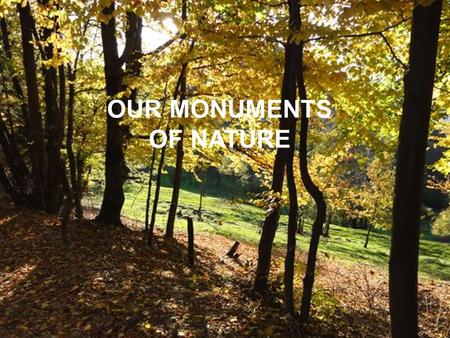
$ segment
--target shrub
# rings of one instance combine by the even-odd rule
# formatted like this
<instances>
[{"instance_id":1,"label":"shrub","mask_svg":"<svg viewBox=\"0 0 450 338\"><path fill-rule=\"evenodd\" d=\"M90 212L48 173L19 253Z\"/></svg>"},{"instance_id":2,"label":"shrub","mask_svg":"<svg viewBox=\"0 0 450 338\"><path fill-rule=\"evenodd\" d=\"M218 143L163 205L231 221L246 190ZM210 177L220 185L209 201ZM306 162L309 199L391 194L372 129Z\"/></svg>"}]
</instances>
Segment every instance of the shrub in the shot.
<instances>
[{"instance_id":1,"label":"shrub","mask_svg":"<svg viewBox=\"0 0 450 338\"><path fill-rule=\"evenodd\" d=\"M443 211L433 220L432 225L432 232L434 235L443 236L450 236L450 208L447 208L447 209Z\"/></svg>"}]
</instances>

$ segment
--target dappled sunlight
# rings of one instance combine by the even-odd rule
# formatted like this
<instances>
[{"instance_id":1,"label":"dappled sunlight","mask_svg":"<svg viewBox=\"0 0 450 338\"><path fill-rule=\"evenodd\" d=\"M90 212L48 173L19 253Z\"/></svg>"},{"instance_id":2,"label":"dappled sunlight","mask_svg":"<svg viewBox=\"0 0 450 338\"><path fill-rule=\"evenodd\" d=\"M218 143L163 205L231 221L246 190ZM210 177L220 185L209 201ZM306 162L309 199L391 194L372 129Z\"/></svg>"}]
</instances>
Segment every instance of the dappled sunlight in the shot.
<instances>
[{"instance_id":1,"label":"dappled sunlight","mask_svg":"<svg viewBox=\"0 0 450 338\"><path fill-rule=\"evenodd\" d=\"M17 215L14 215L10 216L4 217L0 219L0 226L4 224L9 222L13 222L15 217L17 217Z\"/></svg>"},{"instance_id":2,"label":"dappled sunlight","mask_svg":"<svg viewBox=\"0 0 450 338\"><path fill-rule=\"evenodd\" d=\"M232 242L227 239L198 234L196 244L197 255L195 268L188 268L185 243L186 237L180 234L175 241L163 241L158 231L153 250L146 246L141 232L118 228L100 226L88 221L74 221L70 227L71 245L65 250L58 237L43 245L40 238L58 236L57 224L44 215L35 215L30 219L26 210L18 210L16 222L4 224L0 229L4 239L0 259L3 266L12 247L17 254L13 262L36 262L35 264L21 263L2 276L3 280L14 273L14 283L1 284L1 295L0 311L7 315L0 318L1 336L8 336L11 332L30 333L40 335L50 332L60 335L94 335L107 332L122 333L126 336L135 334L164 336L186 332L220 332L233 335L253 325L264 325L261 318L250 319L249 314L255 311L257 303L247 297L243 291L240 278L248 274L247 269L231 260L227 261L221 257ZM30 224L27 232L28 240L22 241L19 236L15 236L26 218ZM246 249L245 256L255 253ZM284 331L284 327L280 325L276 330ZM218 245L214 248L209 246L212 242ZM6 210L12 212L16 209Z\"/></svg>"},{"instance_id":3,"label":"dappled sunlight","mask_svg":"<svg viewBox=\"0 0 450 338\"><path fill-rule=\"evenodd\" d=\"M282 283L284 250L274 249L273 276L273 296L266 305L248 295L256 259L256 246L243 242L239 248L239 258L234 259L224 256L234 241L211 233L196 233L197 260L195 268L188 267L185 245L187 238L183 230L179 232L176 241L165 241L158 230L154 249L148 248L142 240L142 232L112 227L103 227L89 221L73 222L71 226L71 243L66 253L58 238L45 245L39 245L41 236L55 236L57 225L44 215L36 215L32 218L22 210L9 209L5 214L17 213L15 220L3 224L0 229L4 239L0 262L4 267L9 247L24 253L14 261L20 260L20 265L7 264L10 268L2 274L0 311L7 315L0 319L2 333L21 331L39 335L45 332L70 335L97 334L108 332L122 333L126 335L163 336L176 333L202 336L206 332L212 332L216 335L236 335L246 331L248 335L271 334L285 336L290 327L282 320L283 306ZM313 297L312 319L317 335L340 331L345 332L349 326L361 334L373 331L387 333L387 275L385 270L369 265L357 265L321 255L318 262L317 287ZM420 288L421 300L420 305L425 314L421 320L424 332L442 332L442 328L450 328L450 283L421 280ZM300 251L295 282L297 303L300 298L306 255ZM14 235L23 221L23 217L31 221L27 230L28 241ZM7 322L13 317L15 321L14 327ZM20 246L29 246L25 252ZM46 260L35 260L44 256Z\"/></svg>"},{"instance_id":4,"label":"dappled sunlight","mask_svg":"<svg viewBox=\"0 0 450 338\"><path fill-rule=\"evenodd\" d=\"M29 276L35 269L37 265L26 264L13 270L12 270L7 266L3 268L3 270L0 274L0 303L6 301L10 298L14 297L16 293L20 293L22 291L18 286L25 281L26 281Z\"/></svg>"}]
</instances>

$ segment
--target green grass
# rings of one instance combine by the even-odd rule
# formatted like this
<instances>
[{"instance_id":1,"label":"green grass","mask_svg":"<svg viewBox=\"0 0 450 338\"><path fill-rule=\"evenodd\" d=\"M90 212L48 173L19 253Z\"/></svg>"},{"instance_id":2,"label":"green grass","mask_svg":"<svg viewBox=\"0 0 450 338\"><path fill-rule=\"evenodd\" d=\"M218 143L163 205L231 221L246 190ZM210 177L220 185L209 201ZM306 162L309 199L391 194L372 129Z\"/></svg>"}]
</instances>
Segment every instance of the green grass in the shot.
<instances>
[{"instance_id":1,"label":"green grass","mask_svg":"<svg viewBox=\"0 0 450 338\"><path fill-rule=\"evenodd\" d=\"M264 219L265 211L259 208L243 203L234 203L225 198L231 191L221 188L206 187L206 195L203 199L202 220L195 218L195 232L210 232L226 236L232 239L257 245L260 237L260 227ZM390 235L388 231L374 230L371 234L367 250L363 247L365 240L366 230L353 229L336 225L331 225L329 238L321 238L319 250L321 254L347 262L361 262L378 265L387 268L389 255ZM420 273L425 277L450 280L450 244L428 240L426 235L422 237L420 248ZM143 221L145 214L146 189L145 184L134 183L126 185L126 200L123 210L123 214L130 218ZM198 210L200 196L196 186L183 183L187 187L180 191L179 211L184 215L193 215L195 210ZM171 197L171 187L162 187L156 222L156 227L164 229L167 218L167 212ZM282 248L286 242L286 233L287 215L281 215L280 224L274 243L275 247ZM306 251L309 243L309 237L297 235L299 250ZM186 228L186 222L178 217L176 223L176 229L183 232ZM99 202L100 196L95 195L94 204ZM305 227L306 232L310 231L310 224L307 223Z\"/></svg>"}]
</instances>

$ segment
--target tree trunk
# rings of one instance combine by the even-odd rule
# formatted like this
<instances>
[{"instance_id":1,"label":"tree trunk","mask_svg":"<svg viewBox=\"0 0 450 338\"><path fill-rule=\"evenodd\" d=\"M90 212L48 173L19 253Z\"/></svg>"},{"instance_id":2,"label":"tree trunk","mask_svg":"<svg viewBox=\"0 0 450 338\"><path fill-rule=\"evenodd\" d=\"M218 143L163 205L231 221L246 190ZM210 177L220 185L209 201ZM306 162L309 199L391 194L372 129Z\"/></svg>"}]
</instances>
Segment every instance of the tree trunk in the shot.
<instances>
[{"instance_id":1,"label":"tree trunk","mask_svg":"<svg viewBox=\"0 0 450 338\"><path fill-rule=\"evenodd\" d=\"M301 235L303 235L305 234L304 230L305 218L301 213L298 217L298 222L297 233Z\"/></svg>"},{"instance_id":2,"label":"tree trunk","mask_svg":"<svg viewBox=\"0 0 450 338\"><path fill-rule=\"evenodd\" d=\"M62 196L61 160L61 150L64 133L65 91L65 73L63 65L59 69L59 84L58 81L58 72L56 68L43 65L42 70L44 81L45 121L46 143L46 149L48 157L48 162L46 174L46 181L47 185L46 190L46 207L47 211L54 214L58 213ZM47 41L54 32L54 28L43 28L42 41L46 42L43 48L42 58L47 61L52 59L54 54L54 45ZM49 4L49 0L40 0L40 4L52 11L58 7L54 4ZM53 21L54 19L48 17L45 19ZM59 85L59 94L58 91L58 83ZM60 101L58 104L58 97ZM61 108L59 104L63 105Z\"/></svg>"},{"instance_id":3,"label":"tree trunk","mask_svg":"<svg viewBox=\"0 0 450 338\"><path fill-rule=\"evenodd\" d=\"M9 171L11 177L7 177L11 185L11 189L14 190L14 196L11 195L15 204L27 206L31 205L33 196L28 194L30 179L30 174L9 132L2 118L0 116L0 145L3 150L4 157L10 170Z\"/></svg>"},{"instance_id":4,"label":"tree trunk","mask_svg":"<svg viewBox=\"0 0 450 338\"><path fill-rule=\"evenodd\" d=\"M329 237L329 233L331 220L331 210L328 214L326 219L325 226L322 232L322 236L327 238Z\"/></svg>"},{"instance_id":5,"label":"tree trunk","mask_svg":"<svg viewBox=\"0 0 450 338\"><path fill-rule=\"evenodd\" d=\"M72 193L67 176L65 165L61 159L59 169L60 167L60 171L62 178L62 182L64 190L64 193L66 197L63 206L61 225L61 232L62 240L64 245L69 245L69 231L68 224L70 219L70 215L73 207L73 198Z\"/></svg>"},{"instance_id":6,"label":"tree trunk","mask_svg":"<svg viewBox=\"0 0 450 338\"><path fill-rule=\"evenodd\" d=\"M151 157L149 173L148 188L146 201L145 218L145 235L148 240L149 237L149 213L150 205L151 193L153 178L154 168L156 157L156 148L153 148ZM164 92L164 97L162 111L162 115L163 117L166 105L166 101L167 89L168 82L166 81ZM159 196L159 192L161 180L162 166L158 167L158 180L159 178L158 194ZM158 124L158 129L160 128L162 119ZM165 149L161 151L161 156L163 160L162 151L165 151ZM170 122L170 115L169 120ZM156 215L156 209L155 212Z\"/></svg>"},{"instance_id":7,"label":"tree trunk","mask_svg":"<svg viewBox=\"0 0 450 338\"><path fill-rule=\"evenodd\" d=\"M47 155L45 150L45 146L42 120L42 116L40 111L39 92L37 79L36 62L33 41L33 35L34 23L28 1L24 6L18 4L18 10L20 19L21 37L23 56L23 61L27 92L28 110L29 116L28 121L31 145L29 151L31 156L33 183L32 189L34 197L34 201L33 206L43 210L47 210L46 201L46 190L47 184L46 180L47 164Z\"/></svg>"},{"instance_id":8,"label":"tree trunk","mask_svg":"<svg viewBox=\"0 0 450 338\"><path fill-rule=\"evenodd\" d=\"M278 148L276 154L273 167L271 191L274 195L263 225L258 248L258 260L253 289L258 292L265 293L268 288L268 279L270 271L271 256L273 241L277 230L280 213L280 198L283 186L285 167L289 151L289 149L282 148ZM296 99L296 79L299 68L299 46L292 43L288 43L286 48L283 80L281 98L282 102L289 100L291 101ZM290 29L295 31L299 29L301 23L300 20L299 4L295 1L289 1L289 10L290 18L289 25ZM281 118L279 122L279 129L284 130L291 129L290 123L287 118Z\"/></svg>"},{"instance_id":9,"label":"tree trunk","mask_svg":"<svg viewBox=\"0 0 450 338\"><path fill-rule=\"evenodd\" d=\"M286 162L286 175L289 197L289 209L287 241L287 247L285 259L284 284L284 293L286 312L293 316L295 315L295 309L293 296L294 294L294 287L293 282L295 267L296 234L298 207L297 190L295 181L293 161L294 161L296 132L297 119L292 116L288 118L289 132L289 147ZM297 43L290 42L291 37L289 37L285 52L285 67L284 71L289 73L290 82L283 82L283 91L285 95L283 100L289 100L294 106L296 98L296 79L300 69L300 49ZM299 32L301 26L300 9L298 0L288 0L289 10L289 27L292 32Z\"/></svg>"},{"instance_id":10,"label":"tree trunk","mask_svg":"<svg viewBox=\"0 0 450 338\"><path fill-rule=\"evenodd\" d=\"M312 180L308 171L307 144L308 131L309 121L306 115L306 107L303 103L301 106L301 122L300 135L299 154L301 179L307 191L315 201L317 210L315 219L312 228L311 237L305 274L303 281L303 291L301 303L300 320L304 322L309 320L316 261L316 259L322 228L326 218L326 204L322 193ZM303 43L300 44L300 70L298 80L300 99L303 100L307 99L306 87L304 82L303 47Z\"/></svg>"},{"instance_id":11,"label":"tree trunk","mask_svg":"<svg viewBox=\"0 0 450 338\"><path fill-rule=\"evenodd\" d=\"M193 220L190 216L187 219L187 223L188 243L188 262L191 267L193 267L195 262L194 242L194 229Z\"/></svg>"},{"instance_id":12,"label":"tree trunk","mask_svg":"<svg viewBox=\"0 0 450 338\"><path fill-rule=\"evenodd\" d=\"M372 228L372 223L369 223L367 232L366 236L365 245L364 243L364 248L367 248L368 246L370 235Z\"/></svg>"},{"instance_id":13,"label":"tree trunk","mask_svg":"<svg viewBox=\"0 0 450 338\"><path fill-rule=\"evenodd\" d=\"M142 53L142 34L143 22L141 18L132 12L127 12L127 20L128 28L126 31L126 40L128 41L128 45L130 49L130 54L127 61L126 68L127 76L135 77L140 75L141 71L141 64L140 60ZM132 88L130 98L129 98L132 102L132 106L135 110L138 108L136 100L138 92L136 88ZM125 50L124 53L128 53Z\"/></svg>"},{"instance_id":14,"label":"tree trunk","mask_svg":"<svg viewBox=\"0 0 450 338\"><path fill-rule=\"evenodd\" d=\"M10 75L12 80L13 87L17 97L21 103L20 105L23 121L24 119L25 130L29 133L28 126L28 113L27 106L25 102L26 101L24 95L18 76L15 73ZM6 18L4 17L0 19L1 25L2 37L2 41L5 54L10 61L14 59L11 51L11 47L9 39L9 33Z\"/></svg>"},{"instance_id":15,"label":"tree trunk","mask_svg":"<svg viewBox=\"0 0 450 338\"><path fill-rule=\"evenodd\" d=\"M290 123L294 124L290 129L291 148L289 154L286 164L286 173L289 196L289 214L288 223L287 246L285 261L284 283L285 291L285 300L286 312L294 316L295 310L293 295L294 295L294 288L293 281L295 269L296 232L297 228L297 221L298 205L296 185L295 181L293 163L294 157L295 143L296 119Z\"/></svg>"},{"instance_id":16,"label":"tree trunk","mask_svg":"<svg viewBox=\"0 0 450 338\"><path fill-rule=\"evenodd\" d=\"M183 147L184 135L184 126L180 124L179 128L181 131L180 139L177 144L176 153L176 164L175 168L172 195L168 216L165 235L166 238L171 238L173 237L176 214L178 204L179 196L181 185L181 176L183 168L183 163L184 151ZM186 99L186 71L187 61L183 63L183 67L180 85L180 102ZM182 0L182 20L183 22L187 20L187 0Z\"/></svg>"},{"instance_id":17,"label":"tree trunk","mask_svg":"<svg viewBox=\"0 0 450 338\"><path fill-rule=\"evenodd\" d=\"M120 216L125 197L124 196L123 185L126 179L128 171L125 162L123 146L123 131L120 125L120 119L113 118L107 114L107 131L106 144L105 167L105 187L100 212L96 219L99 223L118 225L122 225ZM106 84L106 92L109 98L113 97L123 90L122 81L123 75L119 58L116 35L116 25L115 18L112 14L115 7L114 0L111 5L103 9L103 14L111 17L107 23L101 22L101 30L104 59L104 68ZM116 115L119 109L118 105L113 105Z\"/></svg>"},{"instance_id":18,"label":"tree trunk","mask_svg":"<svg viewBox=\"0 0 450 338\"><path fill-rule=\"evenodd\" d=\"M148 187L146 200L145 215L145 232L148 238L149 220L149 213L150 205L151 193L153 178L153 174L155 161L156 153L156 148L153 148L151 157L148 182Z\"/></svg>"},{"instance_id":19,"label":"tree trunk","mask_svg":"<svg viewBox=\"0 0 450 338\"><path fill-rule=\"evenodd\" d=\"M21 205L22 201L22 198L20 192L19 193L15 187L15 186L14 182L12 182L5 169L1 162L0 163L0 183L1 183L5 190L10 196L13 202L17 205Z\"/></svg>"},{"instance_id":20,"label":"tree trunk","mask_svg":"<svg viewBox=\"0 0 450 338\"><path fill-rule=\"evenodd\" d=\"M79 219L83 219L83 211L81 203L82 195L81 187L83 183L78 179L77 170L77 165L76 160L73 149L74 120L75 91L75 86L74 82L76 78L76 71L77 63L76 61L73 69L69 66L68 70L69 82L68 102L67 121L66 148L69 165L70 183L72 188L73 204L74 204L76 217Z\"/></svg>"},{"instance_id":21,"label":"tree trunk","mask_svg":"<svg viewBox=\"0 0 450 338\"><path fill-rule=\"evenodd\" d=\"M421 195L423 185L425 158L429 126L436 61L442 0L436 0L427 6L416 5L413 12L412 27L409 54L409 67L404 79L404 94L403 111L400 126L395 185L393 212L393 221L389 270L390 311L391 321L391 333L393 338L418 337L418 306L417 302L418 282L418 259L420 228Z\"/></svg>"},{"instance_id":22,"label":"tree trunk","mask_svg":"<svg viewBox=\"0 0 450 338\"><path fill-rule=\"evenodd\" d=\"M147 242L150 246L152 245L154 228L156 219L157 207L158 207L160 191L162 175L162 171L164 164L166 147L164 146L161 150L160 159L157 174L155 191L153 204L152 209L151 220L149 225L148 238ZM168 130L167 128L166 131Z\"/></svg>"},{"instance_id":23,"label":"tree trunk","mask_svg":"<svg viewBox=\"0 0 450 338\"><path fill-rule=\"evenodd\" d=\"M178 126L181 131L180 139L177 144L176 153L176 164L174 174L174 181L170 206L169 210L165 236L168 238L172 238L173 237L177 206L178 206L179 195L181 186L181 177L183 165L184 149L183 150L184 131L184 127L181 125ZM181 91L181 98L183 98L183 84L182 82Z\"/></svg>"},{"instance_id":24,"label":"tree trunk","mask_svg":"<svg viewBox=\"0 0 450 338\"><path fill-rule=\"evenodd\" d=\"M166 146L163 146L160 153L160 161L158 167L156 182L155 193L154 200L152 208L151 220L150 220L147 243L151 246L153 239L153 233L156 219L157 207L158 207L160 190L162 177L162 170L164 166L164 162L165 156ZM182 82L182 79L186 70L187 65L185 63L182 68L176 85L174 90L173 99L176 100L179 94L180 87ZM166 127L165 133L168 134L171 120L171 116L169 113L169 116ZM164 110L165 106L165 101L162 109ZM165 93L164 97L166 97L166 89Z\"/></svg>"},{"instance_id":25,"label":"tree trunk","mask_svg":"<svg viewBox=\"0 0 450 338\"><path fill-rule=\"evenodd\" d=\"M253 289L257 292L264 293L268 290L268 280L270 268L272 247L278 224L280 213L281 196L284 179L285 166L286 158L285 160L286 153L285 149L278 148L276 153L273 167L271 191L274 196L271 200L269 208L262 229L261 236L258 247L258 259ZM285 121L283 118L280 122L280 130L285 129Z\"/></svg>"}]
</instances>

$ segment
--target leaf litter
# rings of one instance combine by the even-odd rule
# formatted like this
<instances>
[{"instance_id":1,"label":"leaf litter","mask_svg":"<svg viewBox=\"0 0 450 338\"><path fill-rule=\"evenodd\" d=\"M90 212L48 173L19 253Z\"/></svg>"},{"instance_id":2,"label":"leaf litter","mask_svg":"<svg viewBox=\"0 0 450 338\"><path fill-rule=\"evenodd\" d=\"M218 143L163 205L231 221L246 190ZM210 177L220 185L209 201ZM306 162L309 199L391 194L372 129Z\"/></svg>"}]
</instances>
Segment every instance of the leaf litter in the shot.
<instances>
[{"instance_id":1,"label":"leaf litter","mask_svg":"<svg viewBox=\"0 0 450 338\"><path fill-rule=\"evenodd\" d=\"M173 240L164 240L162 233L157 232L154 248L145 245L142 231L121 227L102 226L88 220L70 222L70 246L64 247L60 239L59 219L40 212L17 208L7 204L0 206L0 315L0 337L52 337L242 337L389 337L387 285L387 276L384 270L361 264L346 265L323 256L319 260L312 321L302 327L283 313L282 286L283 252L276 249L272 269L271 294L263 300L250 291L258 248L249 244L241 244L239 259L225 257L234 240L214 234L196 234L196 265L191 269L187 263L186 234L178 233ZM450 284L442 281L420 280L421 337L447 337L450 331ZM297 260L296 295L298 305L301 292L301 279L305 258L303 253Z\"/></svg>"}]
</instances>

